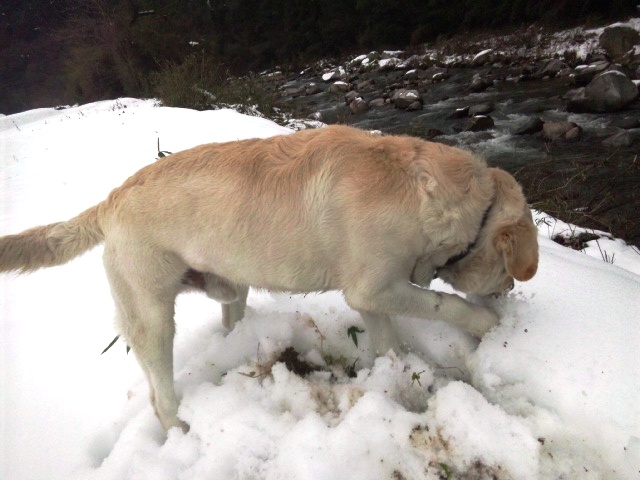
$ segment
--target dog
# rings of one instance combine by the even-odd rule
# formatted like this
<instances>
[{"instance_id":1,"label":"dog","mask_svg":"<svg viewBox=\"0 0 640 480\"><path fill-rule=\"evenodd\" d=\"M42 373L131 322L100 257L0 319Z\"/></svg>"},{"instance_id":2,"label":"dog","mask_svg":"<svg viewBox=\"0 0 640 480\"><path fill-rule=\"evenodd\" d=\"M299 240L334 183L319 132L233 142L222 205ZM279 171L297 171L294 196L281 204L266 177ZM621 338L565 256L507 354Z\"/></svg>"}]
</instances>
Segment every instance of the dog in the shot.
<instances>
[{"instance_id":1,"label":"dog","mask_svg":"<svg viewBox=\"0 0 640 480\"><path fill-rule=\"evenodd\" d=\"M152 406L164 429L188 427L177 417L178 405L173 383L174 300L183 288L199 288L222 303L223 324L230 329L243 317L249 286L276 291L301 292L341 290L348 305L360 313L378 354L399 346L389 323L392 315L446 320L479 338L498 323L499 317L489 308L471 303L460 296L427 289L436 275L459 291L481 295L500 294L513 286L513 280L526 281L535 275L538 262L537 231L520 186L510 174L488 165L467 151L407 136L376 136L347 126L334 126L281 136L199 146L161 159L136 172L102 202L71 219L0 238L0 271L28 272L65 263L102 242L104 265L117 311L119 329L136 356L148 379Z\"/></svg>"}]
</instances>

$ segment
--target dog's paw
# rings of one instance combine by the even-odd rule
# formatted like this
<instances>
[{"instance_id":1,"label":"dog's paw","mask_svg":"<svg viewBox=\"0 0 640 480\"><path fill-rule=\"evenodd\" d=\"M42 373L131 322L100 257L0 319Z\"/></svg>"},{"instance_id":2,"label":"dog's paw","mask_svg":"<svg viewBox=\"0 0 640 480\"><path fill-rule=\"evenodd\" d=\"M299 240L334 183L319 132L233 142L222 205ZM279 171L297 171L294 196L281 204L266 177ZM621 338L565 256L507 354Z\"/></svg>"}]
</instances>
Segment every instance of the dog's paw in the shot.
<instances>
[{"instance_id":1,"label":"dog's paw","mask_svg":"<svg viewBox=\"0 0 640 480\"><path fill-rule=\"evenodd\" d=\"M468 331L474 336L479 339L484 336L485 333L495 326L499 324L499 317L496 313L489 309L484 307L476 306L472 317L468 326Z\"/></svg>"}]
</instances>

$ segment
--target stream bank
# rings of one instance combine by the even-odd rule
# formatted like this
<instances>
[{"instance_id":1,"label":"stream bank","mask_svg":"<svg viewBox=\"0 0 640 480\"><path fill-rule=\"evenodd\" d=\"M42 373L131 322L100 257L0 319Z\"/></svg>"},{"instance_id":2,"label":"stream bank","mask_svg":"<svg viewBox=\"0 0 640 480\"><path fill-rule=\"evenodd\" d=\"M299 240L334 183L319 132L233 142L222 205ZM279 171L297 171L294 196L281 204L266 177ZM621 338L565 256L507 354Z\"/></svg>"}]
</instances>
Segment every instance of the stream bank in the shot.
<instances>
[{"instance_id":1,"label":"stream bank","mask_svg":"<svg viewBox=\"0 0 640 480\"><path fill-rule=\"evenodd\" d=\"M446 46L420 53L401 51L370 53L340 60L323 60L290 75L278 70L263 73L260 80L279 95L279 105L293 117L305 119L302 126L314 126L314 122L346 124L390 134L407 134L472 150L485 158L489 164L511 171L521 183L533 207L569 222L607 232L640 246L640 167L640 103L637 90L640 83L640 42L623 58L615 58L598 43L604 30L575 30L552 35L540 33L527 50L514 46L525 33L510 38L486 39L483 43L467 45L467 54L448 54ZM605 75L627 82L623 87L631 90L632 99L605 111L589 111L589 107L575 107L571 100ZM640 30L640 19L634 19L629 28ZM609 95L613 89L607 83L601 95Z\"/></svg>"}]
</instances>

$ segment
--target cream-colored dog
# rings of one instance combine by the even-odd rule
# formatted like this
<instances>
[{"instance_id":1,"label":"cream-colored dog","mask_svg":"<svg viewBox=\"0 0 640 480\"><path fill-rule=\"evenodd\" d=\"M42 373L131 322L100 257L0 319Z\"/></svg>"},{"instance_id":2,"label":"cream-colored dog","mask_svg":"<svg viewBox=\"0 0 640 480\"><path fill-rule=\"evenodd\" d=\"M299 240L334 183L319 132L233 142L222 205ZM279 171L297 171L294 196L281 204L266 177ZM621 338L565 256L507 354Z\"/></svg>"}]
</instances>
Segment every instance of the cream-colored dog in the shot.
<instances>
[{"instance_id":1,"label":"cream-colored dog","mask_svg":"<svg viewBox=\"0 0 640 480\"><path fill-rule=\"evenodd\" d=\"M479 337L499 322L496 313L457 296L424 289L436 274L460 291L484 295L502 292L513 285L513 278L524 282L536 273L538 258L537 232L520 187L507 172L487 167L483 161L462 150L409 137L375 136L352 128L338 126L270 138L204 145L161 159L137 172L104 201L66 222L56 223L0 238L0 271L29 271L65 263L104 241L104 262L118 314L120 328L149 379L152 403L163 427L185 426L177 417L178 404L173 385L174 300L186 284L199 287L223 303L223 321L229 329L243 314L249 286L292 292L341 290L348 304L361 313L378 353L397 346L388 320L390 314L446 320Z\"/></svg>"}]
</instances>

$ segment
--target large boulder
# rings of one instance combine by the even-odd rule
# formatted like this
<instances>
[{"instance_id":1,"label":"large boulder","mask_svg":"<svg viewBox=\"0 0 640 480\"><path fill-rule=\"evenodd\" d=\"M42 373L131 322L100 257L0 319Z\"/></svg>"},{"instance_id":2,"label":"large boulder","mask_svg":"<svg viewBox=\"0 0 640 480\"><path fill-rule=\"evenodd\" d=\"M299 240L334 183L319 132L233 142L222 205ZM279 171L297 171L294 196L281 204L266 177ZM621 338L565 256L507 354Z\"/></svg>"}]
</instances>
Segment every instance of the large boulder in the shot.
<instances>
[{"instance_id":1,"label":"large boulder","mask_svg":"<svg viewBox=\"0 0 640 480\"><path fill-rule=\"evenodd\" d=\"M597 76L585 87L569 91L564 97L567 102L567 110L573 112L610 112L622 110L639 96L638 88L627 76L620 72L616 71L607 71Z\"/></svg>"},{"instance_id":2,"label":"large boulder","mask_svg":"<svg viewBox=\"0 0 640 480\"><path fill-rule=\"evenodd\" d=\"M620 59L631 49L636 45L640 44L640 33L636 30L627 26L618 25L605 28L599 39L600 46L603 48L612 59Z\"/></svg>"}]
</instances>

